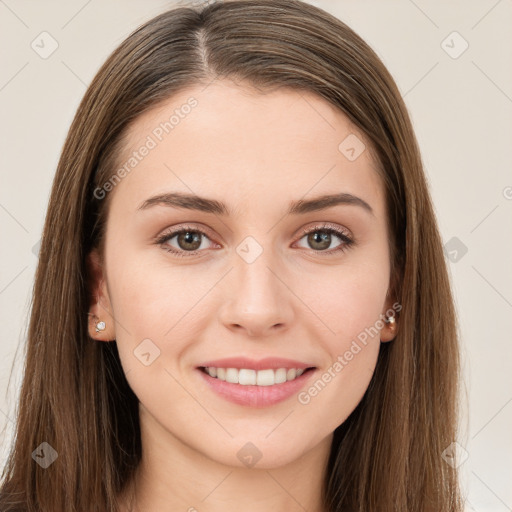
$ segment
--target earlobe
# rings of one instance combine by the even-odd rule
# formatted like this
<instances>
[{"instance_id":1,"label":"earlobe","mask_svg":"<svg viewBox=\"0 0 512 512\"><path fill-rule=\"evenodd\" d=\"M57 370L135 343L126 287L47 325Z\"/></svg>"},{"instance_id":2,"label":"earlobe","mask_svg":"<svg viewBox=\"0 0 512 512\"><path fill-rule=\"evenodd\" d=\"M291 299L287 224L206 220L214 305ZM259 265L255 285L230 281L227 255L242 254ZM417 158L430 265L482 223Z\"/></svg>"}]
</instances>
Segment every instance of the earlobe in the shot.
<instances>
[{"instance_id":1,"label":"earlobe","mask_svg":"<svg viewBox=\"0 0 512 512\"><path fill-rule=\"evenodd\" d=\"M114 322L112 316L106 313L102 317L98 317L96 314L89 312L88 328L89 336L93 339L100 341L115 341L115 335Z\"/></svg>"},{"instance_id":2,"label":"earlobe","mask_svg":"<svg viewBox=\"0 0 512 512\"><path fill-rule=\"evenodd\" d=\"M104 314L103 317L98 317L95 313L88 312L88 332L90 337L98 341L115 341L115 331L113 327L114 324L111 315ZM106 318L108 315L108 319Z\"/></svg>"},{"instance_id":3,"label":"earlobe","mask_svg":"<svg viewBox=\"0 0 512 512\"><path fill-rule=\"evenodd\" d=\"M389 315L391 316L386 316L384 321L386 325L382 329L380 334L381 338L381 342L388 342L394 340L396 336L397 332L397 323L396 319L394 315Z\"/></svg>"},{"instance_id":4,"label":"earlobe","mask_svg":"<svg viewBox=\"0 0 512 512\"><path fill-rule=\"evenodd\" d=\"M388 342L393 341L396 337L398 329L398 320L397 313L402 309L398 302L394 300L394 295L388 290L385 303L384 305L385 309L382 315L384 323L380 333L381 342Z\"/></svg>"},{"instance_id":5,"label":"earlobe","mask_svg":"<svg viewBox=\"0 0 512 512\"><path fill-rule=\"evenodd\" d=\"M115 326L112 314L108 292L100 257L96 249L87 255L86 260L88 279L87 279L89 295L88 330L90 338L100 341L111 341L115 340Z\"/></svg>"}]
</instances>

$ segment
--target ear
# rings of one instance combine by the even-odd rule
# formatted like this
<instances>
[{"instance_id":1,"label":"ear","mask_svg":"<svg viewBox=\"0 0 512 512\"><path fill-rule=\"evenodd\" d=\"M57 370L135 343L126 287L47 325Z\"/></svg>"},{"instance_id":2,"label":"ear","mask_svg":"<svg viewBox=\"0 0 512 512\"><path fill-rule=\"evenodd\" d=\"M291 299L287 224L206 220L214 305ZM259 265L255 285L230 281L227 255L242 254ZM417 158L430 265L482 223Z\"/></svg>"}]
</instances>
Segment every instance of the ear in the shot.
<instances>
[{"instance_id":1,"label":"ear","mask_svg":"<svg viewBox=\"0 0 512 512\"><path fill-rule=\"evenodd\" d=\"M115 341L115 324L106 282L104 269L99 252L95 248L86 257L87 272L88 276L87 282L88 286L89 296L88 328L89 336L98 341Z\"/></svg>"},{"instance_id":2,"label":"ear","mask_svg":"<svg viewBox=\"0 0 512 512\"><path fill-rule=\"evenodd\" d=\"M398 309L398 307L392 307L398 305L397 301L393 301L392 299L387 299L385 303L385 307L382 313L384 324L383 328L381 329L380 336L381 342L387 342L392 341L396 337L398 330L398 316L397 312L401 310L401 305ZM387 321L390 317L394 317L394 321Z\"/></svg>"}]
</instances>

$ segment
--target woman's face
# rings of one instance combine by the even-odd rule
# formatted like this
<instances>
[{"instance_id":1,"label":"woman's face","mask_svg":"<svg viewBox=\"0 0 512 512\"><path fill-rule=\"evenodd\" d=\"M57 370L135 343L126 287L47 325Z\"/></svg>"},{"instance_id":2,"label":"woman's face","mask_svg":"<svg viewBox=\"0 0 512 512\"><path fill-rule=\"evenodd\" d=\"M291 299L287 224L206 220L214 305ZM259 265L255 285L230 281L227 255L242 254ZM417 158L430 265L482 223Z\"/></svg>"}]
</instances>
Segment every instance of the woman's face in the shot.
<instances>
[{"instance_id":1,"label":"woman's face","mask_svg":"<svg viewBox=\"0 0 512 512\"><path fill-rule=\"evenodd\" d=\"M263 468L287 464L330 438L331 433L349 416L364 395L374 371L381 341L392 340L391 329L381 321L394 302L386 295L391 278L383 186L361 136L344 115L313 94L288 90L262 94L223 80L209 85L188 89L136 120L130 129L116 178L94 193L112 194L106 230L105 258L94 290L100 301L90 311L107 324L106 331L92 334L98 339L116 339L121 360L128 382L140 401L140 426L162 445L178 443L213 460L233 466L249 465L248 455ZM229 381L221 382L223 370L211 370L213 378L200 367L236 368L225 372ZM323 196L339 196L337 201L312 202ZM294 379L293 368L312 368ZM219 361L228 358L247 358L242 361Z\"/></svg>"}]
</instances>

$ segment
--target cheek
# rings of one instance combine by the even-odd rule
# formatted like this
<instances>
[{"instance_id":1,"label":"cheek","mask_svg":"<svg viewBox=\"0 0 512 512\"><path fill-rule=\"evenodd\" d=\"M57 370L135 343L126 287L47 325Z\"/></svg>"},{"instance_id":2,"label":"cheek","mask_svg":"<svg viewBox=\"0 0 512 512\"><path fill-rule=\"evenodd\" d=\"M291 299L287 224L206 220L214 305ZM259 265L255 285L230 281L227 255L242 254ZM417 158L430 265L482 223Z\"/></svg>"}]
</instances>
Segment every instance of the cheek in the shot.
<instances>
[{"instance_id":1,"label":"cheek","mask_svg":"<svg viewBox=\"0 0 512 512\"><path fill-rule=\"evenodd\" d=\"M304 281L300 292L311 311L315 312L314 327L311 333L321 350L329 356L325 366L321 369L315 381L298 396L298 401L315 416L322 417L332 430L343 422L355 408L364 395L374 372L381 344L380 339L380 331L384 325L381 315L388 287L388 267L380 259L365 264L360 263L341 267L324 278L320 275Z\"/></svg>"},{"instance_id":2,"label":"cheek","mask_svg":"<svg viewBox=\"0 0 512 512\"><path fill-rule=\"evenodd\" d=\"M160 264L156 265L149 261L145 262L142 254L141 258L131 258L119 259L109 274L109 280L113 285L110 291L117 321L125 323L127 331L149 336L162 337L179 322L187 322L188 318L187 313L191 308L207 290L208 283L186 278L193 277L193 273L176 266Z\"/></svg>"},{"instance_id":3,"label":"cheek","mask_svg":"<svg viewBox=\"0 0 512 512\"><path fill-rule=\"evenodd\" d=\"M116 319L116 337L120 360L129 384L141 403L149 406L154 413L158 410L158 404L168 403L172 396L172 411L185 411L191 407L190 398L180 383L180 377L175 361L180 361L192 341L199 338L201 328L197 316L201 308L193 307L208 290L205 282L203 290L198 290L193 286L187 286L178 268L164 268L144 264L142 258L126 259L119 258L109 274L109 280L113 283L110 292Z\"/></svg>"},{"instance_id":4,"label":"cheek","mask_svg":"<svg viewBox=\"0 0 512 512\"><path fill-rule=\"evenodd\" d=\"M309 417L316 418L315 425L322 425L322 429L327 433L333 431L347 419L361 401L367 390L376 366L380 345L376 340L367 343L363 343L357 340L347 343L343 340L339 342L331 363L328 367L322 369L313 381L305 388L299 392L297 399L302 408L301 412Z\"/></svg>"},{"instance_id":5,"label":"cheek","mask_svg":"<svg viewBox=\"0 0 512 512\"><path fill-rule=\"evenodd\" d=\"M341 350L347 342L356 337L367 328L374 327L381 316L382 310L388 289L389 273L387 266L376 262L358 262L324 270L314 273L304 273L294 290L301 299L309 312L308 318L316 319L315 322L326 334L325 338L333 349L338 346ZM377 326L380 330L383 322L379 322Z\"/></svg>"},{"instance_id":6,"label":"cheek","mask_svg":"<svg viewBox=\"0 0 512 512\"><path fill-rule=\"evenodd\" d=\"M187 267L175 265L145 261L143 255L135 258L119 255L109 272L109 290L116 319L116 337L120 358L126 373L134 370L128 377L135 390L139 387L135 381L138 375L144 380L139 383L143 385L147 376L152 375L151 380L161 373L164 383L169 387L169 376L164 370L171 372L184 360L187 352L194 343L203 338L206 323L210 321L216 310L208 301L212 287L219 279L214 272L206 270L204 272L194 271L192 266ZM152 361L149 367L144 366L145 359ZM150 356L142 356L149 352ZM179 392L179 386L175 391Z\"/></svg>"}]
</instances>

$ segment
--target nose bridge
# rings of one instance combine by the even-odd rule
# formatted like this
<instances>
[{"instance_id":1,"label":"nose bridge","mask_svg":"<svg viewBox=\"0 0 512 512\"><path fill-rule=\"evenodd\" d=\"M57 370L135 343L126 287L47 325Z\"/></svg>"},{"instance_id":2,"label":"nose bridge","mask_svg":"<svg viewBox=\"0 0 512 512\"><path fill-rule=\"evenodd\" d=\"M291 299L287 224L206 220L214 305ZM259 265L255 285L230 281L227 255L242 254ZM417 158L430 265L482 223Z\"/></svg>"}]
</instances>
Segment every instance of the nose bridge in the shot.
<instances>
[{"instance_id":1,"label":"nose bridge","mask_svg":"<svg viewBox=\"0 0 512 512\"><path fill-rule=\"evenodd\" d=\"M237 301L245 302L247 304L252 304L259 309L263 308L272 309L277 303L282 292L281 288L283 285L277 278L275 274L275 268L279 266L270 246L270 242L264 247L252 237L248 237L236 248L237 256L235 259L235 273L237 296Z\"/></svg>"},{"instance_id":2,"label":"nose bridge","mask_svg":"<svg viewBox=\"0 0 512 512\"><path fill-rule=\"evenodd\" d=\"M290 294L283 282L278 278L280 265L269 244L264 247L254 237L248 236L236 247L236 254L233 254L233 264L234 268L230 279L226 296L221 312L221 320L228 327L236 326L245 328L251 335L260 334L274 326L287 324L290 320L291 313ZM272 238L268 236L267 241Z\"/></svg>"}]
</instances>

